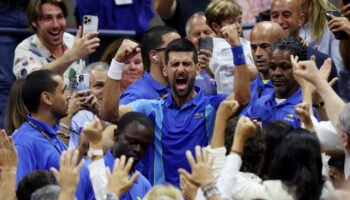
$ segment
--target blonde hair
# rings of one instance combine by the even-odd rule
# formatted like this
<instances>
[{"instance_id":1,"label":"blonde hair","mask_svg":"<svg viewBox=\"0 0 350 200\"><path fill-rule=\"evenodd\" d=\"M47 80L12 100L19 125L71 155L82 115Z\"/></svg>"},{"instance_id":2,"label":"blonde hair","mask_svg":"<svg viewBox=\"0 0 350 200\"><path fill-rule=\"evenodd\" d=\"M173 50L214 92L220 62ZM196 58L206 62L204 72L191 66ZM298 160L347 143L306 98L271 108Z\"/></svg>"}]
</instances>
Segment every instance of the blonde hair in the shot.
<instances>
[{"instance_id":1,"label":"blonde hair","mask_svg":"<svg viewBox=\"0 0 350 200\"><path fill-rule=\"evenodd\" d=\"M242 14L242 9L240 5L234 0L215 0L210 3L205 11L206 23L207 21L208 26L212 28L213 29L211 25L214 22L221 26L221 24L224 20L237 17L237 16Z\"/></svg>"},{"instance_id":2,"label":"blonde hair","mask_svg":"<svg viewBox=\"0 0 350 200\"><path fill-rule=\"evenodd\" d=\"M183 200L183 197L180 190L175 187L171 185L156 185L158 186L154 186L151 190L149 190L143 199L144 200L149 200L164 199L179 200Z\"/></svg>"},{"instance_id":3,"label":"blonde hair","mask_svg":"<svg viewBox=\"0 0 350 200\"><path fill-rule=\"evenodd\" d=\"M308 26L312 25L312 30L310 30L312 37L315 41L319 40L323 34L326 27L325 25L326 21L325 11L333 10L337 10L335 6L327 0L309 0L309 4L307 16L308 18Z\"/></svg>"}]
</instances>

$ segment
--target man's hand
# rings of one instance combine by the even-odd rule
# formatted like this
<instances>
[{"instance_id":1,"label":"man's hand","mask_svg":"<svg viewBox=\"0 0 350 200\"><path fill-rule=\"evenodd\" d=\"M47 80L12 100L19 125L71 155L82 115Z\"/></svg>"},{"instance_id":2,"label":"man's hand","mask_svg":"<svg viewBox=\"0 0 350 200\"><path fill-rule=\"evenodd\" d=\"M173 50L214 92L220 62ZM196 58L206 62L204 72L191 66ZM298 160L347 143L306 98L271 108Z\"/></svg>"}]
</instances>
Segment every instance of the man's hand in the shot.
<instances>
[{"instance_id":1,"label":"man's hand","mask_svg":"<svg viewBox=\"0 0 350 200\"><path fill-rule=\"evenodd\" d=\"M204 49L200 49L198 53L198 61L200 65L202 70L207 70L205 69L209 68L209 63L212 57L212 52L208 50Z\"/></svg>"},{"instance_id":2,"label":"man's hand","mask_svg":"<svg viewBox=\"0 0 350 200\"><path fill-rule=\"evenodd\" d=\"M79 160L82 160L80 159L84 157L82 156L86 156L89 149L89 141L85 135L84 132L81 132L79 139L79 142L77 147L76 148L79 152Z\"/></svg>"},{"instance_id":3,"label":"man's hand","mask_svg":"<svg viewBox=\"0 0 350 200\"><path fill-rule=\"evenodd\" d=\"M133 164L133 158L129 158L126 164L126 158L123 154L119 160L119 158L115 159L113 170L113 173L111 173L109 168L107 166L106 170L108 178L108 189L107 187L108 192L112 192L118 196L119 197L130 189L133 185L141 173L137 172L133 174L133 175L129 180L129 173Z\"/></svg>"},{"instance_id":4,"label":"man's hand","mask_svg":"<svg viewBox=\"0 0 350 200\"><path fill-rule=\"evenodd\" d=\"M232 25L228 25L221 28L221 34L226 41L232 46L230 47L235 47L241 45L238 33L237 28L235 24L230 24Z\"/></svg>"},{"instance_id":5,"label":"man's hand","mask_svg":"<svg viewBox=\"0 0 350 200\"><path fill-rule=\"evenodd\" d=\"M74 56L74 59L77 60L85 58L96 51L96 48L99 47L100 43L99 44L100 40L101 39L97 38L98 32L90 32L82 36L82 28L80 25L79 28L75 38L74 43L71 50L69 50L69 53L73 55L71 56Z\"/></svg>"},{"instance_id":6,"label":"man's hand","mask_svg":"<svg viewBox=\"0 0 350 200\"><path fill-rule=\"evenodd\" d=\"M348 19L349 18L343 17L336 17L329 14L326 15L332 18L332 19L328 24L328 25L330 29L333 33L341 31L345 31L349 36L350 34L350 23Z\"/></svg>"},{"instance_id":7,"label":"man's hand","mask_svg":"<svg viewBox=\"0 0 350 200\"><path fill-rule=\"evenodd\" d=\"M77 91L73 97L69 102L67 113L67 116L72 117L79 111L84 109L84 104L86 100L85 93L90 93L90 91Z\"/></svg>"},{"instance_id":8,"label":"man's hand","mask_svg":"<svg viewBox=\"0 0 350 200\"><path fill-rule=\"evenodd\" d=\"M299 117L302 123L303 122L304 124L306 129L313 129L313 124L310 115L310 107L311 105L304 102L297 104L294 109L294 111Z\"/></svg>"},{"instance_id":9,"label":"man's hand","mask_svg":"<svg viewBox=\"0 0 350 200\"><path fill-rule=\"evenodd\" d=\"M18 162L17 156L17 152L16 150L11 136L7 136L6 132L3 128L1 131L0 129L0 171L2 172L5 170L10 170L14 169L16 173L16 171Z\"/></svg>"},{"instance_id":10,"label":"man's hand","mask_svg":"<svg viewBox=\"0 0 350 200\"><path fill-rule=\"evenodd\" d=\"M237 101L233 100L227 100L227 99L221 102L217 111L216 116L222 120L226 121L236 113L239 108L239 105Z\"/></svg>"},{"instance_id":11,"label":"man's hand","mask_svg":"<svg viewBox=\"0 0 350 200\"><path fill-rule=\"evenodd\" d=\"M90 95L85 98L87 99L85 99L83 107L87 110L91 111L94 114L98 116L100 116L101 112L100 107L98 101L98 100L95 95L94 95L90 93Z\"/></svg>"},{"instance_id":12,"label":"man's hand","mask_svg":"<svg viewBox=\"0 0 350 200\"><path fill-rule=\"evenodd\" d=\"M95 114L94 119L92 122L88 123L88 125L84 127L82 131L85 135L87 138L91 143L93 145L99 144L101 147L97 149L102 149L102 133L103 131L102 124L99 118L98 118Z\"/></svg>"},{"instance_id":13,"label":"man's hand","mask_svg":"<svg viewBox=\"0 0 350 200\"><path fill-rule=\"evenodd\" d=\"M85 162L84 158L76 168L76 164L77 165L79 161L78 156L79 153L76 149L73 153L73 158L72 155L72 151L73 150L69 149L68 150L63 152L60 158L60 167L59 171L51 166L50 170L55 176L61 188L61 193L66 192L71 194L73 193L74 195L77 186L79 182L79 175L82 168ZM71 159L72 156L72 161Z\"/></svg>"},{"instance_id":14,"label":"man's hand","mask_svg":"<svg viewBox=\"0 0 350 200\"><path fill-rule=\"evenodd\" d=\"M187 152L186 150L186 156L189 163L191 167L192 173L193 174L189 174L185 169L180 169L177 171L192 183L198 187L202 186L204 184L214 180L214 177L212 171L212 166L214 161L214 157L213 156L209 162L208 161L208 154L205 148L201 148L200 146L196 146L195 149L197 163L193 157L192 153L188 150Z\"/></svg>"},{"instance_id":15,"label":"man's hand","mask_svg":"<svg viewBox=\"0 0 350 200\"><path fill-rule=\"evenodd\" d=\"M121 63L125 63L126 61L134 56L140 52L141 50L138 44L130 40L126 39L122 41L122 43L116 54L114 58L117 62Z\"/></svg>"}]
</instances>

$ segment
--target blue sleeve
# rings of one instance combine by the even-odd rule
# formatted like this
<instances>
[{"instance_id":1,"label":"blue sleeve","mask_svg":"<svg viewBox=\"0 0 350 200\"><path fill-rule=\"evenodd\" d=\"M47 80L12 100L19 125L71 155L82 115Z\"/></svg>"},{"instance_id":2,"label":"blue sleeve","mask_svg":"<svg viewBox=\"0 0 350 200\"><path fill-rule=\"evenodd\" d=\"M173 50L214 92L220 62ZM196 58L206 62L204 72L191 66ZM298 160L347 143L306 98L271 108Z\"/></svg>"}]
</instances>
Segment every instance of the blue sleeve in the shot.
<instances>
[{"instance_id":1,"label":"blue sleeve","mask_svg":"<svg viewBox=\"0 0 350 200\"><path fill-rule=\"evenodd\" d=\"M135 112L139 112L144 114L147 115L148 101L149 100L140 99L142 100L137 100L132 102L127 105L131 107L132 107L133 111Z\"/></svg>"},{"instance_id":2,"label":"blue sleeve","mask_svg":"<svg viewBox=\"0 0 350 200\"><path fill-rule=\"evenodd\" d=\"M79 183L75 194L76 198L79 200L94 199L94 194L92 186L88 169L89 168L85 165L82 169L80 173Z\"/></svg>"},{"instance_id":3,"label":"blue sleeve","mask_svg":"<svg viewBox=\"0 0 350 200\"><path fill-rule=\"evenodd\" d=\"M28 150L26 146L19 145L15 145L15 147L17 151L18 159L17 176L16 187L17 187L19 182L21 181L23 177L35 170L36 170L36 160L33 154L30 150Z\"/></svg>"},{"instance_id":4,"label":"blue sleeve","mask_svg":"<svg viewBox=\"0 0 350 200\"><path fill-rule=\"evenodd\" d=\"M121 95L119 104L124 105L126 105L130 103L139 99L134 93L130 93L127 91L123 91L125 92Z\"/></svg>"}]
</instances>

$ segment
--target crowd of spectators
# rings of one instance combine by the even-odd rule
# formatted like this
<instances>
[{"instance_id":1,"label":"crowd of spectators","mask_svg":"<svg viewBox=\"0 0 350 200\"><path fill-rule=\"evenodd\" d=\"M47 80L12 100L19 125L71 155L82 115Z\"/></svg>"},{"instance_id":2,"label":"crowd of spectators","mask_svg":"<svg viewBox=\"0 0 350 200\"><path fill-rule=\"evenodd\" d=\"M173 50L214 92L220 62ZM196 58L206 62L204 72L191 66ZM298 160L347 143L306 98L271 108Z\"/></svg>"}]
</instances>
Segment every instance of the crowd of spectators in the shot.
<instances>
[{"instance_id":1,"label":"crowd of spectators","mask_svg":"<svg viewBox=\"0 0 350 200\"><path fill-rule=\"evenodd\" d=\"M83 15L98 15L100 29L135 30L136 38L118 38L107 47L100 61L88 63L90 55L94 54L101 44L98 31L84 33L80 25L75 36L66 32L67 6L63 0L0 1L0 21L6 26L5 12L22 22L25 7L27 27L35 33L19 42L13 36L0 36L0 52L4 52L0 59L0 107L3 111L5 129L0 129L0 199L65 200L76 199L119 200L177 200L262 199L266 200L283 199L289 200L350 199L350 118L349 89L350 81L349 40L338 39L339 32L350 38L350 4L342 0L339 9L326 0L271 0L262 2L235 0L139 0L77 1L75 13L79 25ZM256 17L255 22L268 13L270 20L259 22L243 37L243 21ZM163 19L166 25L149 27L149 23L155 12ZM330 10L339 12L339 17L325 12ZM255 6L251 13L245 13Z\"/></svg>"}]
</instances>

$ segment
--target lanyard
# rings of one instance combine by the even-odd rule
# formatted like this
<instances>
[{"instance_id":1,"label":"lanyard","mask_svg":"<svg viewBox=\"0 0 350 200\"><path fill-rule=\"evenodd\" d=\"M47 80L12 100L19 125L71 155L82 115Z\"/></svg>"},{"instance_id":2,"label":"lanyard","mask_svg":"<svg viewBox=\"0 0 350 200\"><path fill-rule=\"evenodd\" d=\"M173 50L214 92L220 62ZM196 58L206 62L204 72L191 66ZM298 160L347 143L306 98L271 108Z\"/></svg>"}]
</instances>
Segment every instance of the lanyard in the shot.
<instances>
[{"instance_id":1,"label":"lanyard","mask_svg":"<svg viewBox=\"0 0 350 200\"><path fill-rule=\"evenodd\" d=\"M60 155L61 155L61 152L58 148L53 142L42 129L41 129L30 120L28 120L28 123L35 129L39 132L53 145Z\"/></svg>"}]
</instances>

